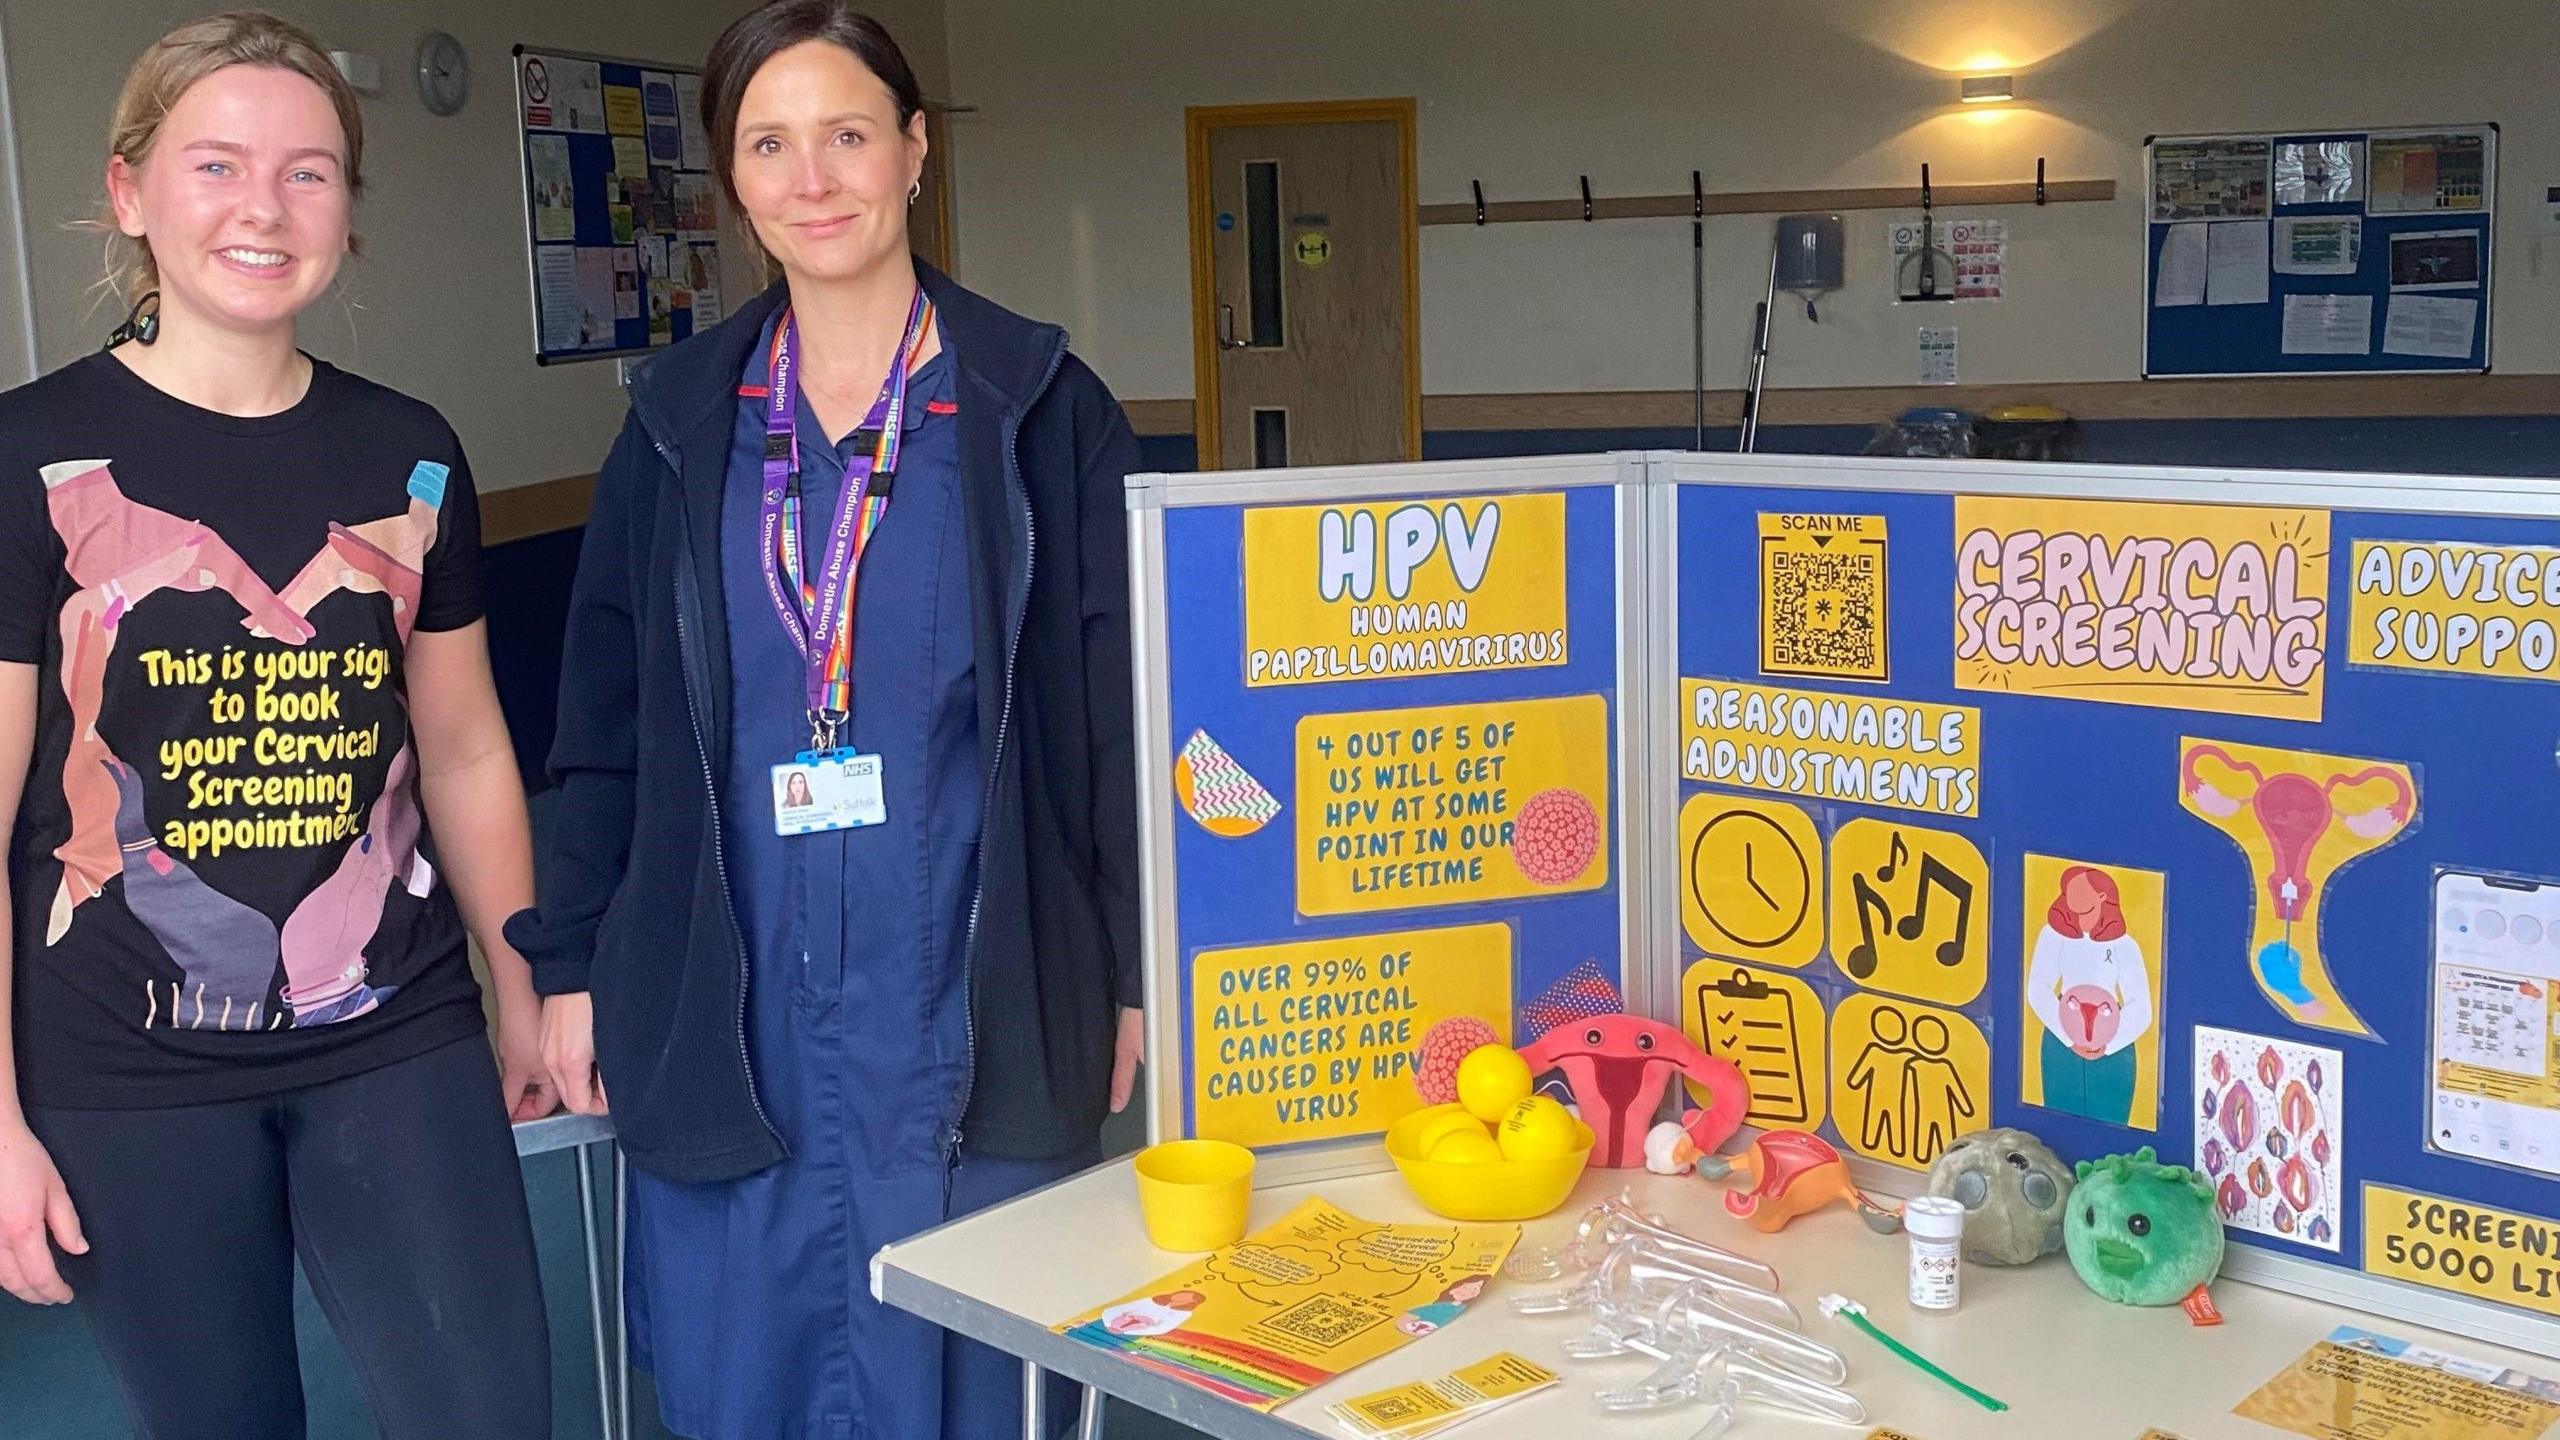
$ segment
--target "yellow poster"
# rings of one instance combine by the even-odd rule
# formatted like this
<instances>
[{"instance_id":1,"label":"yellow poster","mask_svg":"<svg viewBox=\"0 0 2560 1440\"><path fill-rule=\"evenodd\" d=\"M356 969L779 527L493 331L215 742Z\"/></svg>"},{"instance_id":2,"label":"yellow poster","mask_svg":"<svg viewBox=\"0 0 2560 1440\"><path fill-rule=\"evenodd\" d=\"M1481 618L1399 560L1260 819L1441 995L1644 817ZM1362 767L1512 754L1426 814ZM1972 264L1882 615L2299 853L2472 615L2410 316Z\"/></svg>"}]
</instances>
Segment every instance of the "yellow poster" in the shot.
<instances>
[{"instance_id":1,"label":"yellow poster","mask_svg":"<svg viewBox=\"0 0 2560 1440\"><path fill-rule=\"evenodd\" d=\"M2369 1273L2560 1317L2560 1222L2368 1183L2363 1190L2364 1267Z\"/></svg>"},{"instance_id":2,"label":"yellow poster","mask_svg":"<svg viewBox=\"0 0 2560 1440\"><path fill-rule=\"evenodd\" d=\"M2289 1018L2300 1024L2359 1035L2372 1033L2338 993L2320 950L2320 906L2330 877L2352 861L2391 842L2417 821L2418 787L2410 767L2386 762L2188 738L2180 741L2180 795L2182 806L2238 844L2250 866L2255 920L2245 954L2260 989Z\"/></svg>"},{"instance_id":3,"label":"yellow poster","mask_svg":"<svg viewBox=\"0 0 2560 1440\"><path fill-rule=\"evenodd\" d=\"M2452 674L2560 680L2560 549L2447 542L2357 541L2354 550L2349 663Z\"/></svg>"},{"instance_id":4,"label":"yellow poster","mask_svg":"<svg viewBox=\"0 0 2560 1440\"><path fill-rule=\"evenodd\" d=\"M1708 1053L1733 1062L1741 1071L1750 1096L1747 1123L1764 1128L1818 1129L1826 1113L1826 1067L1824 1017L1821 1001L1809 985L1795 977L1710 959L1693 962L1681 980L1683 1031L1690 1041ZM1709 1101L1700 1086L1690 1084L1691 1097L1703 1106Z\"/></svg>"},{"instance_id":5,"label":"yellow poster","mask_svg":"<svg viewBox=\"0 0 2560 1440\"><path fill-rule=\"evenodd\" d=\"M2165 875L2158 871L2026 854L2021 904L2025 930L2025 1044L2020 1048L2021 1102L2138 1130L2157 1130L2161 1067L2159 1021L2163 1013Z\"/></svg>"},{"instance_id":6,"label":"yellow poster","mask_svg":"<svg viewBox=\"0 0 2560 1440\"><path fill-rule=\"evenodd\" d=\"M1592 890L1609 880L1609 715L1603 697L1587 695L1456 706L1307 716L1297 724L1297 904L1302 914L1321 915L1415 908Z\"/></svg>"},{"instance_id":7,"label":"yellow poster","mask_svg":"<svg viewBox=\"0 0 2560 1440\"><path fill-rule=\"evenodd\" d=\"M646 136L646 121L641 91L635 87L609 85L604 87L604 105L608 131L613 135L628 136Z\"/></svg>"},{"instance_id":8,"label":"yellow poster","mask_svg":"<svg viewBox=\"0 0 2560 1440\"><path fill-rule=\"evenodd\" d=\"M1193 1114L1198 1136L1260 1146L1377 1133L1422 1103L1414 1087L1414 1051L1432 1025L1453 1015L1475 1015L1507 1033L1512 1012L1512 934L1505 924L1483 924L1200 952L1192 963Z\"/></svg>"},{"instance_id":9,"label":"yellow poster","mask_svg":"<svg viewBox=\"0 0 2560 1440\"><path fill-rule=\"evenodd\" d=\"M1319 1198L1307 1200L1279 1221L1111 1303L1055 1327L1057 1332L1262 1412L1450 1323L1481 1296L1521 1233L1518 1225L1384 1225L1351 1217Z\"/></svg>"},{"instance_id":10,"label":"yellow poster","mask_svg":"<svg viewBox=\"0 0 2560 1440\"><path fill-rule=\"evenodd\" d=\"M1845 996L1833 1012L1830 1032L1831 1102L1835 1127L1846 1147L1870 1157L1914 1169L1925 1169L1954 1139L1990 1124L1990 1044L1971 1020L1955 1012L1865 993Z\"/></svg>"},{"instance_id":11,"label":"yellow poster","mask_svg":"<svg viewBox=\"0 0 2560 1440\"><path fill-rule=\"evenodd\" d=\"M1770 676L1883 681L1889 679L1886 521L1881 515L1762 514L1758 518L1760 549L1760 669Z\"/></svg>"},{"instance_id":12,"label":"yellow poster","mask_svg":"<svg viewBox=\"0 0 2560 1440\"><path fill-rule=\"evenodd\" d=\"M2313 1440L2538 1440L2560 1417L2560 1389L2550 1381L2351 1327L2340 1327L2234 1408L2234 1415Z\"/></svg>"},{"instance_id":13,"label":"yellow poster","mask_svg":"<svg viewBox=\"0 0 2560 1440\"><path fill-rule=\"evenodd\" d=\"M1820 953L1824 935L1821 841L1807 812L1794 804L1699 792L1684 802L1679 819L1685 882L1682 889L1682 922L1688 938L1705 952L1791 968L1805 966Z\"/></svg>"},{"instance_id":14,"label":"yellow poster","mask_svg":"<svg viewBox=\"0 0 2560 1440\"><path fill-rule=\"evenodd\" d=\"M1955 680L1959 688L2303 720L2321 718L2328 611L2329 514L2325 510L1958 496L1956 506Z\"/></svg>"},{"instance_id":15,"label":"yellow poster","mask_svg":"<svg viewBox=\"0 0 2560 1440\"><path fill-rule=\"evenodd\" d=\"M1484 498L1248 509L1243 516L1245 675L1247 687L1563 666L1567 660L1565 497L1548 493Z\"/></svg>"},{"instance_id":16,"label":"yellow poster","mask_svg":"<svg viewBox=\"0 0 2560 1440\"><path fill-rule=\"evenodd\" d=\"M1818 800L1848 801L1957 817L1977 815L1980 789L1980 712L1972 708L1697 679L1684 679L1683 779Z\"/></svg>"},{"instance_id":17,"label":"yellow poster","mask_svg":"<svg viewBox=\"0 0 2560 1440\"><path fill-rule=\"evenodd\" d=\"M1859 984L1949 1006L1963 1005L1979 995L1988 980L1990 878L1987 860L1969 839L1955 833L1862 817L1844 824L1833 836L1830 857L1831 954L1836 967Z\"/></svg>"}]
</instances>

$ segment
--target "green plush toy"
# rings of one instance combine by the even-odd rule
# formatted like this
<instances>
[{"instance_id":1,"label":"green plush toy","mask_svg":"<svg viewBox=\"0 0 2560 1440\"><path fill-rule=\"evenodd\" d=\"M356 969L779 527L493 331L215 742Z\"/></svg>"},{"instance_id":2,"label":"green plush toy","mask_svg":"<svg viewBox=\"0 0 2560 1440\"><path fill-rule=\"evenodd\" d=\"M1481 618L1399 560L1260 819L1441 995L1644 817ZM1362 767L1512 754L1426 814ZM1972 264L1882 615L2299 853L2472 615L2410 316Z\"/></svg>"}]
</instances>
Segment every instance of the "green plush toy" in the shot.
<instances>
[{"instance_id":1,"label":"green plush toy","mask_svg":"<svg viewBox=\"0 0 2560 1440\"><path fill-rule=\"evenodd\" d=\"M2065 1246L2075 1270L2090 1289L2105 1299L2130 1306L2176 1305L2205 1287L2218 1272L2226 1243L2209 1184L2193 1170L2158 1164L2153 1148L2143 1147L2133 1154L2080 1162L2065 1224Z\"/></svg>"}]
</instances>

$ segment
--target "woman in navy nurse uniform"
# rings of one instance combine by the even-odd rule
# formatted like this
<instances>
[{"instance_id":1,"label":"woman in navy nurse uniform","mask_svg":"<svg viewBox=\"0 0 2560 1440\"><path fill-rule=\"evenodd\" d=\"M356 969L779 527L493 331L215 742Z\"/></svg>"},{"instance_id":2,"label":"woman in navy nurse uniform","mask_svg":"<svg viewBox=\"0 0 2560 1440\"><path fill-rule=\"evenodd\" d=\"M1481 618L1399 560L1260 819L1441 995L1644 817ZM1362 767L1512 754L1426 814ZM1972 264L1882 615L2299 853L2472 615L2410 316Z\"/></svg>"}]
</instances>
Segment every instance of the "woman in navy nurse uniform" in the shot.
<instances>
[{"instance_id":1,"label":"woman in navy nurse uniform","mask_svg":"<svg viewBox=\"0 0 2560 1440\"><path fill-rule=\"evenodd\" d=\"M630 1329L671 1428L690 1437L986 1437L1019 1431L1020 1369L869 1298L867 1261L884 1244L1095 1162L1102 1115L1125 1104L1138 1051L1137 883L1122 480L1137 458L1121 408L1055 329L1002 311L911 258L906 227L927 144L917 82L885 30L834 0L781 0L731 25L706 63L703 116L724 190L783 280L725 322L641 367L624 431L602 471L572 599L552 773L560 790L536 906L509 925L547 998L546 1051L574 1109L610 1108L635 1166L628 1244ZM815 806L785 809L782 767L805 767Z\"/></svg>"}]
</instances>

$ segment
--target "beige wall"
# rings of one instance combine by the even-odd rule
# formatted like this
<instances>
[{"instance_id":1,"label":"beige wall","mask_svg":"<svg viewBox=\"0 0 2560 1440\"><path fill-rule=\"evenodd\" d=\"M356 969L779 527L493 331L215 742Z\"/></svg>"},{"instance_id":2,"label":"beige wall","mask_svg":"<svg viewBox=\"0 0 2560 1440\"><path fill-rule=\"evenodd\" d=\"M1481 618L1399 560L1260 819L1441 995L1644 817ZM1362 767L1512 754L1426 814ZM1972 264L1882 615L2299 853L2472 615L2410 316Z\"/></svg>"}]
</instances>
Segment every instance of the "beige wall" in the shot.
<instances>
[{"instance_id":1,"label":"beige wall","mask_svg":"<svg viewBox=\"0 0 2560 1440\"><path fill-rule=\"evenodd\" d=\"M385 69L384 93L366 99L368 192L356 214L369 254L343 280L344 302L326 300L305 319L305 344L328 359L436 404L460 432L484 490L593 471L610 443L624 409L612 362L535 365L510 50L517 42L698 66L715 35L749 4L741 0L276 0L271 7L312 28L328 46L374 54ZM49 369L95 347L120 317L90 293L102 253L99 238L64 228L101 203L104 134L115 94L131 58L175 22L218 7L153 0L2 0L40 363ZM460 115L438 119L420 105L413 76L415 44L428 29L450 30L469 50L474 92ZM948 92L940 0L876 0L872 7L906 46L930 95ZM14 319L14 299L0 287L0 323Z\"/></svg>"},{"instance_id":2,"label":"beige wall","mask_svg":"<svg viewBox=\"0 0 2560 1440\"><path fill-rule=\"evenodd\" d=\"M1118 393L1132 398L1191 394L1182 115L1184 105L1408 94L1419 99L1419 184L1424 203L1463 201L1476 177L1492 199L1563 198L1586 173L1598 195L1685 192L1692 167L1717 191L1915 184L1923 160L1941 183L2029 180L2041 154L2053 179L2113 178L2118 201L1980 212L2011 221L2010 300L1898 308L1889 299L1881 212L1850 215L1850 290L1827 304L1819 329L1796 314L1780 323L1772 385L1908 384L1921 321L1960 326L1966 381L2125 380L2140 373L2141 141L2155 133L2490 120L2503 123L2495 364L2502 371L2560 371L2560 249L2543 265L2523 203L2560 169L2560 93L2551 86L2550 0L2432 0L2424 5L2283 5L2215 0L1799 0L1755 4L1612 0L1302 0L1282 6L1167 0L947 0L957 97L983 108L958 122L960 266L971 281L1011 304L1066 324ZM1428 228L1422 241L1425 393L1687 388L1691 372L1687 220ZM1769 219L1733 216L1708 222L1708 384L1741 384L1746 327L1766 273ZM2021 104L1988 113L1955 105L1956 77L1979 59L2018 73Z\"/></svg>"}]
</instances>

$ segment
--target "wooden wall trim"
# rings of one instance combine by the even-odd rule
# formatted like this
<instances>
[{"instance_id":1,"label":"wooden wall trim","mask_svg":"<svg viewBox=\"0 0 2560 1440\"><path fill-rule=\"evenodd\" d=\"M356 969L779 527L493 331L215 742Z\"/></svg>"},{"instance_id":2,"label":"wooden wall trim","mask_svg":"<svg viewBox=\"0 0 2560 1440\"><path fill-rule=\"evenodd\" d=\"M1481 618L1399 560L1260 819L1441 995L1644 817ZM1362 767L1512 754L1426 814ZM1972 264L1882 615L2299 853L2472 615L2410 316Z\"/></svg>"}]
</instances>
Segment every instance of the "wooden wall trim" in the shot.
<instances>
[{"instance_id":1,"label":"wooden wall trim","mask_svg":"<svg viewBox=\"0 0 2560 1440\"><path fill-rule=\"evenodd\" d=\"M2241 380L2218 379L1985 384L1948 387L1841 387L1772 389L1765 394L1764 423L1779 425L1868 425L1917 406L1948 406L1980 411L2011 405L2047 404L2083 420L2199 420L2560 415L2560 374L2492 374L2488 375L2327 376ZM1692 422L1692 395L1685 390L1426 395L1423 418L1426 431L1683 428ZM1189 400L1125 401L1133 426L1141 436L1188 434ZM1739 423L1742 392L1726 389L1706 393L1710 425Z\"/></svg>"},{"instance_id":2,"label":"wooden wall trim","mask_svg":"<svg viewBox=\"0 0 2560 1440\"><path fill-rule=\"evenodd\" d=\"M482 544L487 547L583 526L587 518L597 475L580 474L487 492L480 496Z\"/></svg>"},{"instance_id":3,"label":"wooden wall trim","mask_svg":"<svg viewBox=\"0 0 2560 1440\"><path fill-rule=\"evenodd\" d=\"M1764 424L1874 426L1913 406L1949 406L1981 412L2008 405L2051 404L2082 420L2276 420L2444 417L2560 416L2560 374L2491 374L2485 375L2325 376L2244 380L2182 380L1988 384L1947 387L1849 387L1774 389L1765 394ZM1427 395L1422 402L1425 431L1683 429L1690 426L1692 397L1686 390ZM576 527L585 522L596 476L581 474L488 492L481 497L483 544L497 545ZM1154 438L1190 435L1195 411L1188 397L1127 400L1122 404L1137 434ZM1740 422L1741 392L1711 389L1707 396L1708 422L1716 427Z\"/></svg>"}]
</instances>

